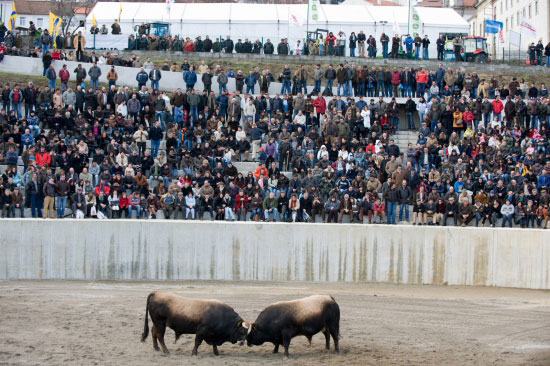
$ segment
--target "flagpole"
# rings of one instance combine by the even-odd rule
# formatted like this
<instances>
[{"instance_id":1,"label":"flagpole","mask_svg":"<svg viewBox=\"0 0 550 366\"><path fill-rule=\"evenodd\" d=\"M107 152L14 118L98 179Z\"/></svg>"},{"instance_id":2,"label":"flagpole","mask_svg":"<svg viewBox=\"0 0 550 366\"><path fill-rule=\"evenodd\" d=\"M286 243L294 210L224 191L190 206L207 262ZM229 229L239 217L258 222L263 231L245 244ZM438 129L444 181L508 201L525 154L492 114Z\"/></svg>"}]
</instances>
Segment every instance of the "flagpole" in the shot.
<instances>
[{"instance_id":1,"label":"flagpole","mask_svg":"<svg viewBox=\"0 0 550 366\"><path fill-rule=\"evenodd\" d=\"M312 0L308 0L307 15L306 28L306 32L305 43L309 42L308 41L309 22L310 12L310 1Z\"/></svg>"}]
</instances>

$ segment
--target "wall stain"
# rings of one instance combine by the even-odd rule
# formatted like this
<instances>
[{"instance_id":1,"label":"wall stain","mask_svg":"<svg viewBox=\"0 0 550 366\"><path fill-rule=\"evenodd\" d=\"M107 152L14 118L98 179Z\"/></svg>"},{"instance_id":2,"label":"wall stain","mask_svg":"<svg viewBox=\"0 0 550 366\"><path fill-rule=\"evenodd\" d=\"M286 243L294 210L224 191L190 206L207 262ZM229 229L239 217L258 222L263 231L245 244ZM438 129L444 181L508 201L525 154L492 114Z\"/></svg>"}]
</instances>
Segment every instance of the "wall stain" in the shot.
<instances>
[{"instance_id":1,"label":"wall stain","mask_svg":"<svg viewBox=\"0 0 550 366\"><path fill-rule=\"evenodd\" d=\"M359 282L365 282L367 279L367 252L368 254L367 247L366 238L363 237L361 240L359 250L359 274L358 278Z\"/></svg>"},{"instance_id":2,"label":"wall stain","mask_svg":"<svg viewBox=\"0 0 550 366\"><path fill-rule=\"evenodd\" d=\"M85 239L84 244L83 261L82 270L83 268L83 278L87 278L87 269L86 265L87 257L87 242Z\"/></svg>"},{"instance_id":3,"label":"wall stain","mask_svg":"<svg viewBox=\"0 0 550 366\"><path fill-rule=\"evenodd\" d=\"M441 242L437 236L434 241L433 248L433 267L432 284L443 284L445 277L445 258L446 254L445 243L441 243Z\"/></svg>"},{"instance_id":4,"label":"wall stain","mask_svg":"<svg viewBox=\"0 0 550 366\"><path fill-rule=\"evenodd\" d=\"M411 245L410 247L409 245L408 266L408 278L410 283L416 283L417 271L416 254L415 247Z\"/></svg>"},{"instance_id":5,"label":"wall stain","mask_svg":"<svg viewBox=\"0 0 550 366\"><path fill-rule=\"evenodd\" d=\"M401 241L399 242L398 251L397 271L397 279L396 279L398 283L402 283L403 281L403 245Z\"/></svg>"},{"instance_id":6,"label":"wall stain","mask_svg":"<svg viewBox=\"0 0 550 366\"><path fill-rule=\"evenodd\" d=\"M210 268L210 280L212 280L216 279L216 250L214 246L212 249L211 255Z\"/></svg>"},{"instance_id":7,"label":"wall stain","mask_svg":"<svg viewBox=\"0 0 550 366\"><path fill-rule=\"evenodd\" d=\"M305 280L308 281L312 281L314 280L313 275L313 244L310 238L306 242L306 250L305 257L306 261L305 266Z\"/></svg>"},{"instance_id":8,"label":"wall stain","mask_svg":"<svg viewBox=\"0 0 550 366\"><path fill-rule=\"evenodd\" d=\"M371 279L374 283L375 282L377 281L377 265L378 261L377 244L377 238L375 235L373 243L373 251L372 272Z\"/></svg>"},{"instance_id":9,"label":"wall stain","mask_svg":"<svg viewBox=\"0 0 550 366\"><path fill-rule=\"evenodd\" d=\"M40 247L40 271L39 275L40 279L43 279L44 275L44 241ZM8 269L7 271L8 266L6 266L6 277L4 278L9 278L8 275Z\"/></svg>"},{"instance_id":10,"label":"wall stain","mask_svg":"<svg viewBox=\"0 0 550 366\"><path fill-rule=\"evenodd\" d=\"M240 263L240 242L239 240L234 238L233 240L232 249L232 280L240 280L241 278ZM260 226L262 225L258 225L256 226ZM273 277L273 273L272 271L272 275Z\"/></svg>"},{"instance_id":11,"label":"wall stain","mask_svg":"<svg viewBox=\"0 0 550 366\"><path fill-rule=\"evenodd\" d=\"M357 247L358 246L354 245L353 250L353 256L352 260L353 262L352 277L352 281L355 282L357 281L357 262L358 258L357 257Z\"/></svg>"},{"instance_id":12,"label":"wall stain","mask_svg":"<svg viewBox=\"0 0 550 366\"><path fill-rule=\"evenodd\" d=\"M424 258L424 246L422 245L420 245L420 251L418 265L417 278L417 282L418 284L422 284L423 282L423 278Z\"/></svg>"},{"instance_id":13,"label":"wall stain","mask_svg":"<svg viewBox=\"0 0 550 366\"><path fill-rule=\"evenodd\" d=\"M393 239L391 239L390 254L390 260L388 277L388 281L391 282L395 282L395 251Z\"/></svg>"},{"instance_id":14,"label":"wall stain","mask_svg":"<svg viewBox=\"0 0 550 366\"><path fill-rule=\"evenodd\" d=\"M166 269L166 279L170 280L173 278L174 262L174 251L173 240L171 236L168 241L168 257ZM201 277L197 277L198 280Z\"/></svg>"},{"instance_id":15,"label":"wall stain","mask_svg":"<svg viewBox=\"0 0 550 366\"><path fill-rule=\"evenodd\" d=\"M489 256L489 243L485 240L480 239L475 241L474 268L474 285L487 285L488 278Z\"/></svg>"},{"instance_id":16,"label":"wall stain","mask_svg":"<svg viewBox=\"0 0 550 366\"><path fill-rule=\"evenodd\" d=\"M115 248L115 241L114 234L112 234L110 240L110 244L108 261L107 272L107 278L110 279L118 279L118 277L116 273Z\"/></svg>"}]
</instances>

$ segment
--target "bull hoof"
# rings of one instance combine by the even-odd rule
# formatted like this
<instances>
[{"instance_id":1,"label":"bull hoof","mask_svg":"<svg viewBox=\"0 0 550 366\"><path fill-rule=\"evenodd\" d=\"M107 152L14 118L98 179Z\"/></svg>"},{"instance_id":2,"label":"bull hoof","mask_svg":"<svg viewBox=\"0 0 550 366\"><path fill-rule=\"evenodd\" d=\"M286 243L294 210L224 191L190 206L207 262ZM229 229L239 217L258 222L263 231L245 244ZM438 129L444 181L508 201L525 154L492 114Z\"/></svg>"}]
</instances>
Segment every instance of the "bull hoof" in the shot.
<instances>
[{"instance_id":1,"label":"bull hoof","mask_svg":"<svg viewBox=\"0 0 550 366\"><path fill-rule=\"evenodd\" d=\"M197 351L192 351L192 356L197 356Z\"/></svg>"},{"instance_id":2,"label":"bull hoof","mask_svg":"<svg viewBox=\"0 0 550 366\"><path fill-rule=\"evenodd\" d=\"M160 351L160 348L156 347L153 349L158 352Z\"/></svg>"}]
</instances>

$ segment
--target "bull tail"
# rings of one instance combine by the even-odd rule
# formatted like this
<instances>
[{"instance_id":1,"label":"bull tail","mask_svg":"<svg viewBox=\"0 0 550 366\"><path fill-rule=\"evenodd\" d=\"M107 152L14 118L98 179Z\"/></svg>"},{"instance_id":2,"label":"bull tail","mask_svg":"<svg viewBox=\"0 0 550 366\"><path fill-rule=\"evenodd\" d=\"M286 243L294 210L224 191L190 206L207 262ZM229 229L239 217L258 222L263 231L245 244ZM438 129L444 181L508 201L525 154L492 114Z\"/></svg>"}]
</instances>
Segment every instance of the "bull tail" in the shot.
<instances>
[{"instance_id":1,"label":"bull tail","mask_svg":"<svg viewBox=\"0 0 550 366\"><path fill-rule=\"evenodd\" d=\"M147 298L146 309L144 327L144 329L141 339L142 343L143 341L144 343L147 338L149 333L148 318L149 306L149 302L150 298L154 295L154 293L150 293Z\"/></svg>"}]
</instances>

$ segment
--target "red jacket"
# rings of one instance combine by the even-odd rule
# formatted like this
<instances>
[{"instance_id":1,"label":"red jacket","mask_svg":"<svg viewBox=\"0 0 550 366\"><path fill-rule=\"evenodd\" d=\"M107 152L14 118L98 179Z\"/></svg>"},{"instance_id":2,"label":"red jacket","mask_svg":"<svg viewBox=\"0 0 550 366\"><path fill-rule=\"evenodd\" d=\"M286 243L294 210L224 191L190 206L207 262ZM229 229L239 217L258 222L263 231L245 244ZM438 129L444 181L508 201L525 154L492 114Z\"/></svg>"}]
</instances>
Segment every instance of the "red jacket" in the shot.
<instances>
[{"instance_id":1,"label":"red jacket","mask_svg":"<svg viewBox=\"0 0 550 366\"><path fill-rule=\"evenodd\" d=\"M321 97L314 100L313 104L316 109L317 112L321 114L323 114L326 112L327 106L326 101L325 99Z\"/></svg>"},{"instance_id":2,"label":"red jacket","mask_svg":"<svg viewBox=\"0 0 550 366\"><path fill-rule=\"evenodd\" d=\"M36 154L36 164L39 166L44 166L49 167L51 164L52 159L50 154L47 152L41 153L43 152L40 152Z\"/></svg>"},{"instance_id":3,"label":"red jacket","mask_svg":"<svg viewBox=\"0 0 550 366\"><path fill-rule=\"evenodd\" d=\"M60 78L62 82L69 82L70 76L70 75L69 71L65 69L61 69L59 72L59 78Z\"/></svg>"},{"instance_id":4,"label":"red jacket","mask_svg":"<svg viewBox=\"0 0 550 366\"><path fill-rule=\"evenodd\" d=\"M392 72L391 81L393 86L394 85L399 85L401 82L401 73L397 72Z\"/></svg>"},{"instance_id":5,"label":"red jacket","mask_svg":"<svg viewBox=\"0 0 550 366\"><path fill-rule=\"evenodd\" d=\"M235 209L236 211L242 208L243 209L245 209L249 201L248 196L244 195L242 196L239 194L235 196Z\"/></svg>"},{"instance_id":6,"label":"red jacket","mask_svg":"<svg viewBox=\"0 0 550 366\"><path fill-rule=\"evenodd\" d=\"M130 202L128 197L122 197L121 195L120 200L120 208L123 209L128 208Z\"/></svg>"},{"instance_id":7,"label":"red jacket","mask_svg":"<svg viewBox=\"0 0 550 366\"><path fill-rule=\"evenodd\" d=\"M424 72L419 72L417 75L417 83L428 83L428 73Z\"/></svg>"},{"instance_id":8,"label":"red jacket","mask_svg":"<svg viewBox=\"0 0 550 366\"><path fill-rule=\"evenodd\" d=\"M493 108L493 112L497 114L499 114L503 111L504 107L504 106L501 100L494 100L492 103Z\"/></svg>"},{"instance_id":9,"label":"red jacket","mask_svg":"<svg viewBox=\"0 0 550 366\"><path fill-rule=\"evenodd\" d=\"M185 46L185 52L194 52L194 43L191 42Z\"/></svg>"}]
</instances>

